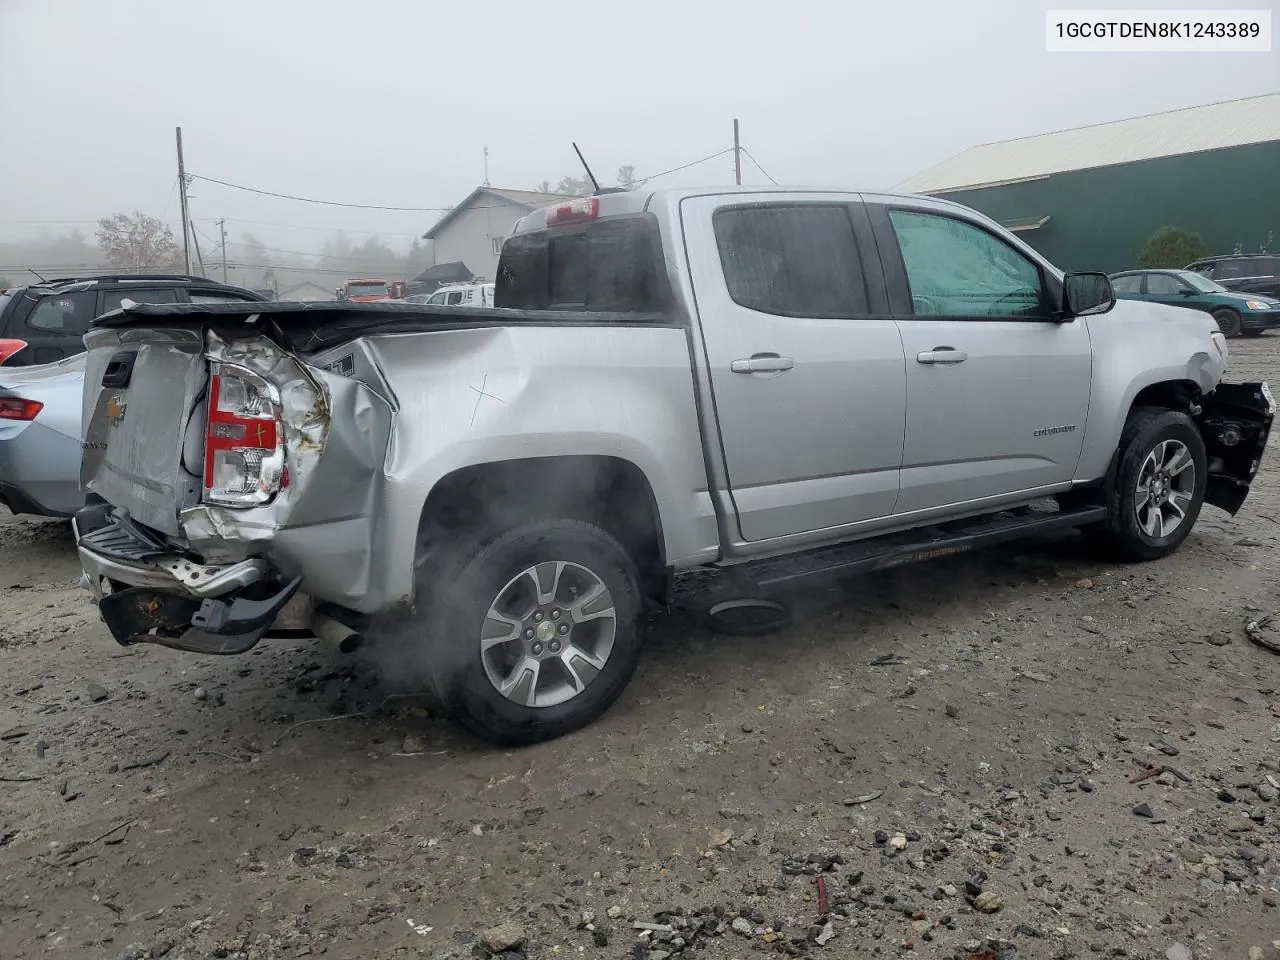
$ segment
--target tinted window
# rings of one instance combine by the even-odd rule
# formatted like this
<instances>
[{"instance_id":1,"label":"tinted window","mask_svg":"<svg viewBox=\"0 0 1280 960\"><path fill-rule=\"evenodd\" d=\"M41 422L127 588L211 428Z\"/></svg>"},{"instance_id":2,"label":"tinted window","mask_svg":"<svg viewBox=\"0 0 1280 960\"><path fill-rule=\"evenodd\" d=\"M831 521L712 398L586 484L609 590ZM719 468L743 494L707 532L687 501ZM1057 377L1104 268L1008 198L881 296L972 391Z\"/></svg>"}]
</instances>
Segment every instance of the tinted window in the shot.
<instances>
[{"instance_id":1,"label":"tinted window","mask_svg":"<svg viewBox=\"0 0 1280 960\"><path fill-rule=\"evenodd\" d=\"M1152 295L1163 296L1173 296L1178 294L1183 287L1182 283L1177 279L1167 274L1149 274L1147 278L1147 292Z\"/></svg>"},{"instance_id":2,"label":"tinted window","mask_svg":"<svg viewBox=\"0 0 1280 960\"><path fill-rule=\"evenodd\" d=\"M175 303L179 301L177 287L165 287L161 288L129 288L103 291L100 315L119 309L124 299L128 299L138 303Z\"/></svg>"},{"instance_id":3,"label":"tinted window","mask_svg":"<svg viewBox=\"0 0 1280 960\"><path fill-rule=\"evenodd\" d=\"M65 294L53 294L41 299L27 316L27 324L31 329L78 337L83 335L96 315L97 290L92 290Z\"/></svg>"},{"instance_id":4,"label":"tinted window","mask_svg":"<svg viewBox=\"0 0 1280 960\"><path fill-rule=\"evenodd\" d=\"M650 216L607 219L567 230L551 230L514 236L504 243L493 294L495 306L534 310L548 309L655 314L663 311L667 303L665 276L662 272L656 222Z\"/></svg>"},{"instance_id":5,"label":"tinted window","mask_svg":"<svg viewBox=\"0 0 1280 960\"><path fill-rule=\"evenodd\" d=\"M449 291L445 298L446 305L455 305L462 302L464 295L464 291Z\"/></svg>"},{"instance_id":6,"label":"tinted window","mask_svg":"<svg viewBox=\"0 0 1280 960\"><path fill-rule=\"evenodd\" d=\"M254 302L254 298L227 291L210 291L188 290L189 302L205 304L236 302Z\"/></svg>"},{"instance_id":7,"label":"tinted window","mask_svg":"<svg viewBox=\"0 0 1280 960\"><path fill-rule=\"evenodd\" d=\"M1130 275L1114 278L1112 282L1113 289L1116 294L1137 294L1141 293L1141 287L1142 279L1141 275Z\"/></svg>"},{"instance_id":8,"label":"tinted window","mask_svg":"<svg viewBox=\"0 0 1280 960\"><path fill-rule=\"evenodd\" d=\"M716 241L729 295L738 305L761 312L789 316L846 317L868 313L868 302L848 208L836 205L763 205L717 211L713 219Z\"/></svg>"},{"instance_id":9,"label":"tinted window","mask_svg":"<svg viewBox=\"0 0 1280 960\"><path fill-rule=\"evenodd\" d=\"M1004 241L976 225L955 218L920 212L893 210L890 216L900 247L910 287L914 312L919 315L1047 318L1040 274L1037 265Z\"/></svg>"},{"instance_id":10,"label":"tinted window","mask_svg":"<svg viewBox=\"0 0 1280 960\"><path fill-rule=\"evenodd\" d=\"M1236 259L1231 259L1216 262L1213 266L1213 278L1218 280L1225 279L1232 279L1251 276L1252 272L1247 261Z\"/></svg>"}]
</instances>

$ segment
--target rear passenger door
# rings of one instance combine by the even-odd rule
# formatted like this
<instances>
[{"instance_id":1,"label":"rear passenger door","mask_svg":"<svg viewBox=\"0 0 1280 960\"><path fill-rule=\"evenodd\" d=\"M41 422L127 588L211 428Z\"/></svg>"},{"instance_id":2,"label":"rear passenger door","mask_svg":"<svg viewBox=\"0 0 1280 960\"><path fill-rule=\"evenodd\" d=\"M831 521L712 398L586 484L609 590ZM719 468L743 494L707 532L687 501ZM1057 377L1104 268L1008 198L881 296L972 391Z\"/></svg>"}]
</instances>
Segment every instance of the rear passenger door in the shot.
<instances>
[{"instance_id":1,"label":"rear passenger door","mask_svg":"<svg viewBox=\"0 0 1280 960\"><path fill-rule=\"evenodd\" d=\"M862 206L854 195L836 194L799 200L784 193L750 197L691 197L681 202L681 215L729 493L744 541L757 543L800 534L816 534L891 515L897 497L906 411L903 350L895 322L872 313L860 246L873 242Z\"/></svg>"},{"instance_id":2,"label":"rear passenger door","mask_svg":"<svg viewBox=\"0 0 1280 960\"><path fill-rule=\"evenodd\" d=\"M1040 263L990 226L951 208L891 204L869 206L891 302L901 332L906 358L906 426L898 514L942 508L981 510L1071 481L1081 452L1091 387L1092 357L1088 320L1055 321L1055 295Z\"/></svg>"}]
</instances>

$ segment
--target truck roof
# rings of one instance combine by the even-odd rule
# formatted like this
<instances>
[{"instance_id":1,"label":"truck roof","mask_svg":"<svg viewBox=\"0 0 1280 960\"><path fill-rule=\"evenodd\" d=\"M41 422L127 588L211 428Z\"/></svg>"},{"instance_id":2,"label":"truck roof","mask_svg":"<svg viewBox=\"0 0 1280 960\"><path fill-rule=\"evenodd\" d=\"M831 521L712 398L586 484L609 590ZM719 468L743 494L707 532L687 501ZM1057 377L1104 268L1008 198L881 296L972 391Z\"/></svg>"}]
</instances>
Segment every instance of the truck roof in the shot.
<instances>
[{"instance_id":1,"label":"truck roof","mask_svg":"<svg viewBox=\"0 0 1280 960\"><path fill-rule=\"evenodd\" d=\"M863 190L848 187L779 185L759 186L742 186L731 185L684 188L638 189L563 200L533 211L515 223L513 235L544 229L554 212L565 206L596 200L598 217L621 216L652 210L657 206L674 206L686 198L711 195L741 195L830 194L867 197L927 200L934 206L962 206L942 199L886 190Z\"/></svg>"}]
</instances>

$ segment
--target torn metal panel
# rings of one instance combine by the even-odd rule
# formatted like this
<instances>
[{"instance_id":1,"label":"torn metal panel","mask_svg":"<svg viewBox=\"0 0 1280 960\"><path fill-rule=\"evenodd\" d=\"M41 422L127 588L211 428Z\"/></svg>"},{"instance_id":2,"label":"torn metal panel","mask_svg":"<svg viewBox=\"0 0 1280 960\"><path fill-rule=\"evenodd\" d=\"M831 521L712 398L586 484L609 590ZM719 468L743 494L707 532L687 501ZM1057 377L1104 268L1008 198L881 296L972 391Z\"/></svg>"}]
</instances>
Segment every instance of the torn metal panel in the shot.
<instances>
[{"instance_id":1,"label":"torn metal panel","mask_svg":"<svg viewBox=\"0 0 1280 960\"><path fill-rule=\"evenodd\" d=\"M1203 399L1198 421L1205 444L1209 472L1204 500L1233 515L1237 513L1247 497L1267 443L1276 408L1270 389L1265 382L1221 384Z\"/></svg>"}]
</instances>

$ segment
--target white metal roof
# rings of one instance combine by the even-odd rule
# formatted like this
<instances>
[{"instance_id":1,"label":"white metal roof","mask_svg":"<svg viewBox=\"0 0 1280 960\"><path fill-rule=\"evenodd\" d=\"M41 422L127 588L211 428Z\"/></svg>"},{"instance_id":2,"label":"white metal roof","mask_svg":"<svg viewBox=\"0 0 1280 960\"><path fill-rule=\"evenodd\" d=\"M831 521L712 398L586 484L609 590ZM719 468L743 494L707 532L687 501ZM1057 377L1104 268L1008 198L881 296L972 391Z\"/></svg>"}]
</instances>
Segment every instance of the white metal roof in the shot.
<instances>
[{"instance_id":1,"label":"white metal roof","mask_svg":"<svg viewBox=\"0 0 1280 960\"><path fill-rule=\"evenodd\" d=\"M1276 140L1280 140L1280 93L1272 93L976 146L966 150L902 182L894 189L912 193L933 193L1037 178L1059 173Z\"/></svg>"}]
</instances>

